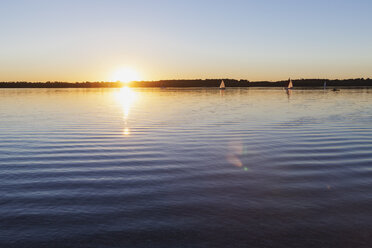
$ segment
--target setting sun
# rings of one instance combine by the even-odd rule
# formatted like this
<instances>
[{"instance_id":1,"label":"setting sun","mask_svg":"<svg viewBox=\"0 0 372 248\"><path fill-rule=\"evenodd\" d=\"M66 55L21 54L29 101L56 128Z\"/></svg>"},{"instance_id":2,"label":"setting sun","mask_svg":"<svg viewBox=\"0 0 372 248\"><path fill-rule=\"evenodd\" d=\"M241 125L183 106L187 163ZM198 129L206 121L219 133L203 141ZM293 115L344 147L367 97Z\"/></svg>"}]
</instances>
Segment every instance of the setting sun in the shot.
<instances>
[{"instance_id":1,"label":"setting sun","mask_svg":"<svg viewBox=\"0 0 372 248\"><path fill-rule=\"evenodd\" d=\"M123 67L125 68L120 68L115 71L112 76L112 81L119 81L124 83L128 83L133 81L137 81L141 80L139 75L137 71L135 69L128 67Z\"/></svg>"}]
</instances>

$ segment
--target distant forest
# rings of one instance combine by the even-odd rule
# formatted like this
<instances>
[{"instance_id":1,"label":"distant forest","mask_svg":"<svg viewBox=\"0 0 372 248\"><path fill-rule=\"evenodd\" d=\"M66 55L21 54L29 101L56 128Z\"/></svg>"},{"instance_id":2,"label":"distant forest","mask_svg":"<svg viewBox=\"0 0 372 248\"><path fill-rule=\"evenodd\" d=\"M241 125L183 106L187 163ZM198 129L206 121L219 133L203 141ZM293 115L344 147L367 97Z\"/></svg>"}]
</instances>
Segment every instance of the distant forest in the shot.
<instances>
[{"instance_id":1,"label":"distant forest","mask_svg":"<svg viewBox=\"0 0 372 248\"><path fill-rule=\"evenodd\" d=\"M259 81L251 82L247 80L223 79L205 79L206 80L197 79L195 80L171 80L149 81L139 81L130 83L130 87L218 87L222 80L224 80L226 87L286 87L288 84L288 80L271 82L269 81ZM120 82L78 82L74 83L64 82L0 82L0 88L118 88L124 85ZM325 81L327 83L327 87L372 87L372 79L356 78L358 79L329 80L327 79L302 79L292 80L294 87L323 87Z\"/></svg>"}]
</instances>

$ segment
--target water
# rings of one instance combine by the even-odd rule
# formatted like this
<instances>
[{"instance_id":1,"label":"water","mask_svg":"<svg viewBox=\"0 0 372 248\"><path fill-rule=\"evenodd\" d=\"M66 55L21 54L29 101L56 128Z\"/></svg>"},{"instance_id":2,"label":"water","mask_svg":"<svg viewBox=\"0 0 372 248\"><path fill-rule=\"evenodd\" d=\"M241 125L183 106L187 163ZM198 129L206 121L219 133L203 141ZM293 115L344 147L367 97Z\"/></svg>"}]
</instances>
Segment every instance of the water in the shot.
<instances>
[{"instance_id":1,"label":"water","mask_svg":"<svg viewBox=\"0 0 372 248\"><path fill-rule=\"evenodd\" d=\"M290 96L280 89L230 89L223 91L211 89L1 89L0 94L0 247L231 247L372 247L372 89L344 90L337 92L318 90L294 90Z\"/></svg>"}]
</instances>

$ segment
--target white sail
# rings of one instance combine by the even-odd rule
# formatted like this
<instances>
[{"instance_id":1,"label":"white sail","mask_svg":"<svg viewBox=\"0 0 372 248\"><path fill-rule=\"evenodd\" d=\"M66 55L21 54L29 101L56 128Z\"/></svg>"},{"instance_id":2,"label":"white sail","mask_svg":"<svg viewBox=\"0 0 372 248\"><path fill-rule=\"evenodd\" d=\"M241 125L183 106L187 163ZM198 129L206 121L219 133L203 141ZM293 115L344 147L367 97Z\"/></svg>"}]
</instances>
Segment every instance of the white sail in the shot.
<instances>
[{"instance_id":1,"label":"white sail","mask_svg":"<svg viewBox=\"0 0 372 248\"><path fill-rule=\"evenodd\" d=\"M225 85L223 79L222 81L219 88L221 89L225 89Z\"/></svg>"},{"instance_id":2,"label":"white sail","mask_svg":"<svg viewBox=\"0 0 372 248\"><path fill-rule=\"evenodd\" d=\"M290 79L289 78L289 83L287 88L289 89L293 88L292 80Z\"/></svg>"},{"instance_id":3,"label":"white sail","mask_svg":"<svg viewBox=\"0 0 372 248\"><path fill-rule=\"evenodd\" d=\"M326 89L327 85L326 86L326 82L324 82L324 89Z\"/></svg>"}]
</instances>

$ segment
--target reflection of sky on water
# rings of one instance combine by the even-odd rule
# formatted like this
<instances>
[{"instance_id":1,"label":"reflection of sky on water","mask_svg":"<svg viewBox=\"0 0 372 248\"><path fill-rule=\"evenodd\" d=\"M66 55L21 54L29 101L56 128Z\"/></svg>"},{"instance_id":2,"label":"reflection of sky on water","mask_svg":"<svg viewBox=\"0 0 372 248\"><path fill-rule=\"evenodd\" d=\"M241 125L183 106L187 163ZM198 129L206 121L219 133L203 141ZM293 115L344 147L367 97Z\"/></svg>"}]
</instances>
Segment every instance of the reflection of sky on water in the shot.
<instances>
[{"instance_id":1,"label":"reflection of sky on water","mask_svg":"<svg viewBox=\"0 0 372 248\"><path fill-rule=\"evenodd\" d=\"M290 101L283 89L226 89L222 98L219 89L135 89L34 89L0 90L0 161L1 167L0 193L1 209L8 223L16 221L15 225L0 225L0 233L9 233L0 237L3 247L11 247L15 240L20 240L19 246L50 247L56 244L42 238L53 236L57 241L72 237L83 247L106 246L116 243L121 247L132 247L136 245L143 247L176 247L180 240L188 240L187 247L196 247L204 241L197 237L217 238L209 247L264 247L268 242L283 247L338 247L342 242L354 247L371 247L370 228L372 221L370 212L372 189L371 185L372 165L372 90L366 89L333 91L294 89ZM156 234L171 230L175 230L169 239L149 241ZM89 223L99 223L111 230L100 231ZM109 238L107 242L98 240L96 236ZM146 239L143 243L138 243L142 236ZM80 216L84 216L86 224L82 223ZM54 233L62 227L62 232Z\"/></svg>"},{"instance_id":2,"label":"reflection of sky on water","mask_svg":"<svg viewBox=\"0 0 372 248\"><path fill-rule=\"evenodd\" d=\"M285 147L291 139L292 129L309 127L315 134L318 124L332 122L356 112L361 113L368 101L368 95L359 95L358 104L352 104L357 100L349 94L343 94L342 98L337 94L328 91L325 95L323 90L304 90L298 89L287 92L283 89L228 89L224 91L216 89L141 89L124 88L115 90L113 99L119 106L122 120L121 135L126 136L134 135L133 128L140 126L151 132L149 137L159 140L166 139L172 148L178 146L182 149L192 149L187 145L191 140L195 140L194 147L203 143L207 137L217 134L225 139L223 143L214 143L209 145L208 151L212 153L216 150L223 151L220 155L226 165L234 167L239 170L253 172L263 163L267 163L263 158L272 156L271 152L278 149L278 145ZM189 134L194 132L199 135L197 139ZM297 155L289 153L288 157ZM332 109L332 115L328 114ZM291 98L288 102L289 94Z\"/></svg>"}]
</instances>

